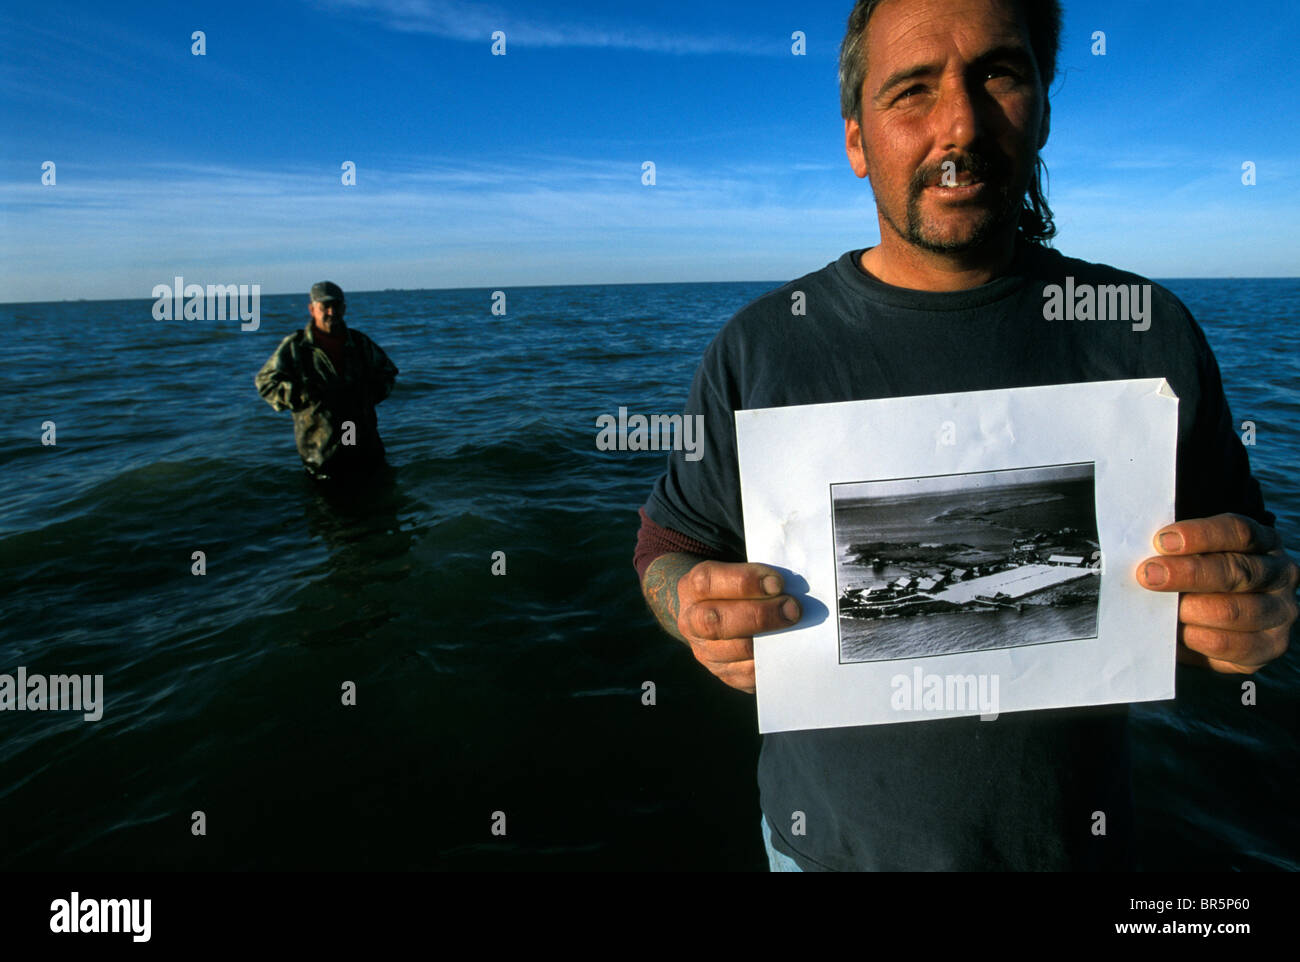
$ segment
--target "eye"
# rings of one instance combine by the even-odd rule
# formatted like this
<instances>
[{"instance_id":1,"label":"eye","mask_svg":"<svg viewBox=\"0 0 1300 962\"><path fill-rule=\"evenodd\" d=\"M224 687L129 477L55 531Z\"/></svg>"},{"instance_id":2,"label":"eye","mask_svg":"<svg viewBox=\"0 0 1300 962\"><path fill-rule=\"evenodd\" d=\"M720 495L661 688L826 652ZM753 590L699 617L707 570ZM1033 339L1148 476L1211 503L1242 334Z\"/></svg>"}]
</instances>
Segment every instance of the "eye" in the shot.
<instances>
[{"instance_id":1,"label":"eye","mask_svg":"<svg viewBox=\"0 0 1300 962\"><path fill-rule=\"evenodd\" d=\"M986 77L1005 77L1009 79L1014 83L1018 83L1022 81L1022 77L1017 73L1009 68L999 66L988 68L985 72Z\"/></svg>"},{"instance_id":2,"label":"eye","mask_svg":"<svg viewBox=\"0 0 1300 962\"><path fill-rule=\"evenodd\" d=\"M924 86L920 84L916 84L911 87L901 92L896 99L901 101L909 97L914 93L920 92L924 90Z\"/></svg>"}]
</instances>

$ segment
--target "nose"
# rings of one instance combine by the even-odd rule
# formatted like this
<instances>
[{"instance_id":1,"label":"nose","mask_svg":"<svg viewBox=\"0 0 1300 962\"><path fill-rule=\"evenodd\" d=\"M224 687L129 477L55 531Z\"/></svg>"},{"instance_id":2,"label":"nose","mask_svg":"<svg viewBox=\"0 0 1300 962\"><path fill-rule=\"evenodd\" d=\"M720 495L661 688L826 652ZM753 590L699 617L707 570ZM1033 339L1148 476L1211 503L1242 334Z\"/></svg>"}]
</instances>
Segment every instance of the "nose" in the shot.
<instances>
[{"instance_id":1,"label":"nose","mask_svg":"<svg viewBox=\"0 0 1300 962\"><path fill-rule=\"evenodd\" d=\"M964 151L971 148L981 137L983 124L980 117L978 101L981 91L970 89L965 78L957 77L949 80L943 84L939 103L934 113L936 139L944 151L956 149Z\"/></svg>"}]
</instances>

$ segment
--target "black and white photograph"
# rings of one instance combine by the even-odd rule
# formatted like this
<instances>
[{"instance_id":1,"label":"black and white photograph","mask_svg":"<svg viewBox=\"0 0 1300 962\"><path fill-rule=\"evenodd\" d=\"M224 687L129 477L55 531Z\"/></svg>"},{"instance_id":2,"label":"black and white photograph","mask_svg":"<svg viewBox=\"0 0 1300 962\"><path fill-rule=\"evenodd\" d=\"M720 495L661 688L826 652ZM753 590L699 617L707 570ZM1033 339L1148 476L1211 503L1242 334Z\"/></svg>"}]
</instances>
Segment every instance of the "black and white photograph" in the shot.
<instances>
[{"instance_id":1,"label":"black and white photograph","mask_svg":"<svg viewBox=\"0 0 1300 962\"><path fill-rule=\"evenodd\" d=\"M1095 509L1094 464L1084 463L1011 470L831 485L841 663L855 663L1062 642L1096 637L1102 565Z\"/></svg>"}]
</instances>

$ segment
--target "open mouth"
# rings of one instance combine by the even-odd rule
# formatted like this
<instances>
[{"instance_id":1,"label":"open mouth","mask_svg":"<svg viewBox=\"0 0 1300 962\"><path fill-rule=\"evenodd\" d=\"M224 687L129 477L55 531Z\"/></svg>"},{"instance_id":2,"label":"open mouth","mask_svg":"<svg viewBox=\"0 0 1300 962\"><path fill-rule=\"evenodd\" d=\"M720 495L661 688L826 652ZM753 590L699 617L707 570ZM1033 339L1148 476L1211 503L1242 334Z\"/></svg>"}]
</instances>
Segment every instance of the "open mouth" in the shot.
<instances>
[{"instance_id":1,"label":"open mouth","mask_svg":"<svg viewBox=\"0 0 1300 962\"><path fill-rule=\"evenodd\" d=\"M955 199L973 197L983 192L986 186L986 182L970 177L958 178L954 185L937 184L927 185L926 190L935 192L938 196L950 197Z\"/></svg>"}]
</instances>

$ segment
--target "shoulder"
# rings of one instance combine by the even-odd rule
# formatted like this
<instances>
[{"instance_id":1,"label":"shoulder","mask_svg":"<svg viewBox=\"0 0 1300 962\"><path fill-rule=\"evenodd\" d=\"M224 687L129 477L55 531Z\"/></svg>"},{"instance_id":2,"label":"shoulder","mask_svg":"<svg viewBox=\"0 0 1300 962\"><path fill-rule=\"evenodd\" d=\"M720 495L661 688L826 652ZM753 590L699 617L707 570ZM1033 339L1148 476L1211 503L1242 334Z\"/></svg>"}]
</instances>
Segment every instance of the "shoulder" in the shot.
<instances>
[{"instance_id":1,"label":"shoulder","mask_svg":"<svg viewBox=\"0 0 1300 962\"><path fill-rule=\"evenodd\" d=\"M363 332L355 327L349 326L347 331L357 347L364 351L371 353L379 349L377 343L371 338Z\"/></svg>"},{"instance_id":2,"label":"shoulder","mask_svg":"<svg viewBox=\"0 0 1300 962\"><path fill-rule=\"evenodd\" d=\"M789 318L805 316L808 301L834 289L836 285L836 263L832 262L819 270L806 274L756 298L737 311L724 329L739 328L743 330L775 322L784 325Z\"/></svg>"},{"instance_id":3,"label":"shoulder","mask_svg":"<svg viewBox=\"0 0 1300 962\"><path fill-rule=\"evenodd\" d=\"M1204 332L1182 300L1165 286L1142 275L1110 265L1066 256L1054 249L1039 247L1034 275L1041 280L1043 297L1063 297L1066 301L1089 296L1093 298L1092 312L1100 318L1104 309L1114 313L1115 305L1142 312L1140 319L1134 314L1118 316L1124 321L1132 317L1137 325L1131 329L1145 338L1145 350L1158 352L1167 357L1193 355L1201 362L1212 355Z\"/></svg>"},{"instance_id":4,"label":"shoulder","mask_svg":"<svg viewBox=\"0 0 1300 962\"><path fill-rule=\"evenodd\" d=\"M1191 313L1179 298L1167 288L1145 276L1110 265L1067 256L1052 248L1038 247L1037 252L1038 272L1047 283L1063 284L1069 279L1077 289L1081 284L1090 284L1098 288L1123 287L1143 289L1149 287L1152 309L1160 315L1191 319Z\"/></svg>"},{"instance_id":5,"label":"shoulder","mask_svg":"<svg viewBox=\"0 0 1300 962\"><path fill-rule=\"evenodd\" d=\"M275 356L296 355L308 344L305 330L299 328L281 339L275 351Z\"/></svg>"},{"instance_id":6,"label":"shoulder","mask_svg":"<svg viewBox=\"0 0 1300 962\"><path fill-rule=\"evenodd\" d=\"M804 326L824 312L828 298L836 289L835 262L821 269L804 275L763 294L744 305L718 331L706 351L705 360L765 353L789 342L792 322L797 321Z\"/></svg>"}]
</instances>

